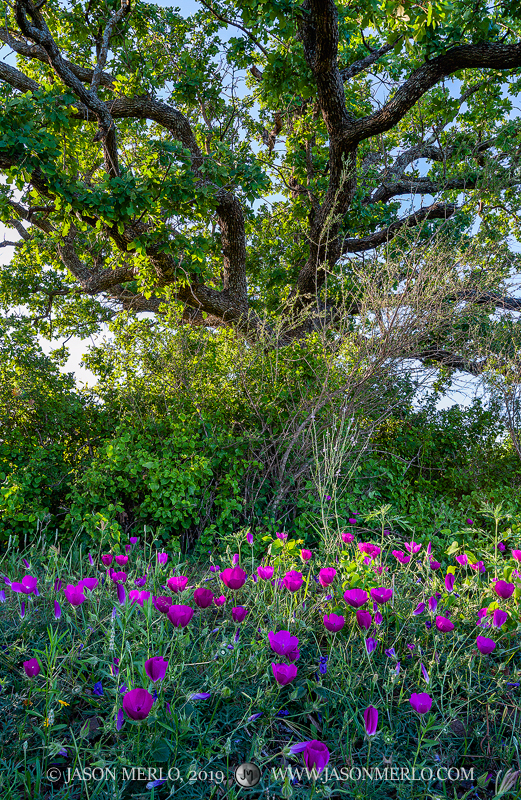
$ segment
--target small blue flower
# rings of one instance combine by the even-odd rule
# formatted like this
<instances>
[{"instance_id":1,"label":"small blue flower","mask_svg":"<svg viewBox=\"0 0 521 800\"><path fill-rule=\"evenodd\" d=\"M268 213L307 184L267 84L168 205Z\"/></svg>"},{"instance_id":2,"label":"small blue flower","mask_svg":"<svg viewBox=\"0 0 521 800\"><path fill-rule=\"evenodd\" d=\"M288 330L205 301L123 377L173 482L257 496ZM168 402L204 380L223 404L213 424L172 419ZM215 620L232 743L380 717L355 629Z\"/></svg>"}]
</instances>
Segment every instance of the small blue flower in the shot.
<instances>
[{"instance_id":1,"label":"small blue flower","mask_svg":"<svg viewBox=\"0 0 521 800\"><path fill-rule=\"evenodd\" d=\"M99 681L94 684L93 693L95 695L99 696L103 696L104 694L102 683L103 682Z\"/></svg>"},{"instance_id":2,"label":"small blue flower","mask_svg":"<svg viewBox=\"0 0 521 800\"><path fill-rule=\"evenodd\" d=\"M150 790L158 787L162 785L166 782L166 779L156 779L158 780L151 781L146 784L146 789L150 789Z\"/></svg>"}]
</instances>

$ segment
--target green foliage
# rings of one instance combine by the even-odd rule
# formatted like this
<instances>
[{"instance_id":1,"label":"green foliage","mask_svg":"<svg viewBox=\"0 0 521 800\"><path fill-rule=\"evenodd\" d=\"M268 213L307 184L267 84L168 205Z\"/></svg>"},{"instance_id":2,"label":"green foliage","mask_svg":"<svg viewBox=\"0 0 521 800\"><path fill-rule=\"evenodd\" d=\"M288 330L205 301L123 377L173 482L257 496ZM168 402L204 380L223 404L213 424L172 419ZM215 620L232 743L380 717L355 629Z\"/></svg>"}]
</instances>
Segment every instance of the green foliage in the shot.
<instances>
[{"instance_id":1,"label":"green foliage","mask_svg":"<svg viewBox=\"0 0 521 800\"><path fill-rule=\"evenodd\" d=\"M474 516L483 499L506 502L516 512L521 471L518 456L504 436L500 404L474 402L469 409L435 410L436 393L415 411L411 405L415 385L392 374L367 386L357 405L356 425L365 426L391 403L395 409L374 431L362 435L354 449L344 451L332 478L318 487L315 472L327 466L328 455L321 443L326 431L339 431L339 415L346 398L346 358L333 358L319 338L268 353L239 341L230 333L170 329L165 323L118 319L112 342L92 349L84 360L100 379L95 392L77 392L71 376L60 375L55 357L44 356L27 327L5 328L4 345L0 352L2 429L0 537L32 535L38 526L66 537L78 535L108 542L144 527L155 532L163 544L184 549L216 547L241 525L268 531L284 529L313 545L327 528L342 530L355 510L364 516L375 505L390 504L399 531L413 524L427 536L458 530L466 516ZM329 393L326 405L316 405L325 386ZM309 427L310 409L317 407L313 426Z\"/></svg>"},{"instance_id":2,"label":"green foliage","mask_svg":"<svg viewBox=\"0 0 521 800\"><path fill-rule=\"evenodd\" d=\"M245 471L244 444L226 433L217 431L210 436L198 417L190 419L179 413L173 422L133 429L126 421L117 428L112 439L104 443L74 486L69 497L70 510L66 520L73 530L81 527L95 540L104 541L119 537L120 530L139 529L144 525L152 526L165 544L176 547L182 544L185 549L199 540L199 547L212 545L214 536L223 536L236 526L242 510L241 479Z\"/></svg>"},{"instance_id":3,"label":"green foliage","mask_svg":"<svg viewBox=\"0 0 521 800\"><path fill-rule=\"evenodd\" d=\"M62 375L58 369L59 353L55 353L54 359L44 354L37 342L33 331L26 326L10 326L2 322L0 344L0 540L16 535L28 542L38 527L48 528L53 534L56 527L62 524L65 513L63 505L66 494L74 479L88 459L90 450L104 427L104 414L86 397L82 397L76 390L73 375Z\"/></svg>"}]
</instances>

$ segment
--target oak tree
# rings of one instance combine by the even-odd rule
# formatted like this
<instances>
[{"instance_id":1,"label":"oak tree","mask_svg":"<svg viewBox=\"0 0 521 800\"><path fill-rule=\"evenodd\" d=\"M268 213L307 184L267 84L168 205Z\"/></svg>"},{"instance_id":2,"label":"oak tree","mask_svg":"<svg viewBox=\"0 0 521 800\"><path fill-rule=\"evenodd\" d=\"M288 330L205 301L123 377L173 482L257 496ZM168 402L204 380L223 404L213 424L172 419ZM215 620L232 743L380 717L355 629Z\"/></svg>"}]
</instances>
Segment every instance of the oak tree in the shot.
<instances>
[{"instance_id":1,"label":"oak tree","mask_svg":"<svg viewBox=\"0 0 521 800\"><path fill-rule=\"evenodd\" d=\"M318 325L356 318L361 303L357 272L368 254L403 252L413 231L422 258L428 258L429 246L442 231L457 255L451 267L461 288L447 297L447 305L467 308L469 317L490 324L495 310L519 311L521 301L507 294L507 278L518 271L519 258L511 243L520 232L521 128L514 104L521 87L521 6L513 0L495 2L387 0L201 0L198 12L184 17L178 9L127 0L17 0L3 3L0 130L0 213L4 224L19 233L11 263L1 269L0 294L4 308L23 307L41 333L87 333L121 309L167 315L192 325L231 326L252 340L278 327L284 343L303 336ZM487 359L470 361L459 348L465 337L441 324L436 336L426 335L414 356L479 373ZM461 274L470 245L474 253L471 270ZM399 270L392 288L400 290Z\"/></svg>"}]
</instances>

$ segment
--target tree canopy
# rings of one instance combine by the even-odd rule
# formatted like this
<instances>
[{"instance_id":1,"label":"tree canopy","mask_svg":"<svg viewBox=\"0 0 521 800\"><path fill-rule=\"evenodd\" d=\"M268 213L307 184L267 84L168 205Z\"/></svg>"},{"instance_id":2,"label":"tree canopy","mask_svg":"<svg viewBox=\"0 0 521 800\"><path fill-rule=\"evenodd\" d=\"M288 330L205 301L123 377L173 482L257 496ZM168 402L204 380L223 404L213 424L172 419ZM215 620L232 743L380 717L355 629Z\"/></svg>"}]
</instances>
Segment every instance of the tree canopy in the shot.
<instances>
[{"instance_id":1,"label":"tree canopy","mask_svg":"<svg viewBox=\"0 0 521 800\"><path fill-rule=\"evenodd\" d=\"M252 339L278 326L286 342L302 336L322 322L355 319L361 303L359 273L367 254L403 254L412 236L423 260L440 231L454 251L452 270L460 288L445 299L490 323L496 309L520 310L521 300L507 295L507 278L519 271L519 256L511 241L520 236L521 126L514 104L521 87L521 7L513 0L491 3L462 0L419 3L408 0L238 0L203 0L193 16L145 2L17 0L2 4L1 41L17 56L0 62L2 93L0 120L0 219L19 234L11 264L1 269L0 296L4 309L23 308L40 334L86 335L118 311L153 312L193 325L232 326ZM484 361L471 363L458 350L459 340L441 327L436 337L418 338L416 356L479 373ZM405 276L398 268L387 287L389 304ZM472 249L471 267L465 272L465 253ZM413 279L421 282L423 271L416 263Z\"/></svg>"}]
</instances>

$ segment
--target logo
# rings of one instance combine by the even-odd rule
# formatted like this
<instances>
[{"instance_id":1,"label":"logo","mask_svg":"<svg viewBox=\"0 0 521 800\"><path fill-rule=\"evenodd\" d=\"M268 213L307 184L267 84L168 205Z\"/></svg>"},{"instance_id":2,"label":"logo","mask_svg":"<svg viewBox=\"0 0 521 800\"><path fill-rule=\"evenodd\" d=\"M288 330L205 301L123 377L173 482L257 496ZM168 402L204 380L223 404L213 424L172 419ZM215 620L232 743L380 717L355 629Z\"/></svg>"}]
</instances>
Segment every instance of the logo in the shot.
<instances>
[{"instance_id":1,"label":"logo","mask_svg":"<svg viewBox=\"0 0 521 800\"><path fill-rule=\"evenodd\" d=\"M234 774L236 783L242 787L251 788L256 786L261 781L261 772L257 765L248 762L242 764L237 767Z\"/></svg>"}]
</instances>

